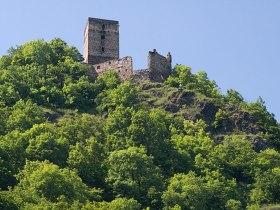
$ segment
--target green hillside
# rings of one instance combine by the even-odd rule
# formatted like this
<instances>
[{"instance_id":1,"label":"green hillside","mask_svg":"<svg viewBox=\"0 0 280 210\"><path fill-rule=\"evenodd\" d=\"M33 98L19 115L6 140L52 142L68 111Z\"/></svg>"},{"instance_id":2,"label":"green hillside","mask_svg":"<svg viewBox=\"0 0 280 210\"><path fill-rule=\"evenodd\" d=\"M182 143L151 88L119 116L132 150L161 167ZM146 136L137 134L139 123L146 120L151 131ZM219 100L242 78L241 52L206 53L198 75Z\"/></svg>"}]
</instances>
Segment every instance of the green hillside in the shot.
<instances>
[{"instance_id":1,"label":"green hillside","mask_svg":"<svg viewBox=\"0 0 280 210\"><path fill-rule=\"evenodd\" d=\"M189 66L176 65L171 76L163 83L155 83L147 81L121 81L116 71L109 71L98 77L91 76L89 67L81 63L82 57L76 48L69 46L62 40L57 38L50 41L36 40L8 50L8 54L0 58L0 209L53 209L57 210L68 209L132 210L136 209L156 209L175 210L195 209L200 210L277 209L280 202L280 127L273 115L267 109L264 101L260 98L255 102L246 102L240 93L231 89L222 94L214 81L209 79L206 72L201 71L193 75Z\"/></svg>"}]
</instances>

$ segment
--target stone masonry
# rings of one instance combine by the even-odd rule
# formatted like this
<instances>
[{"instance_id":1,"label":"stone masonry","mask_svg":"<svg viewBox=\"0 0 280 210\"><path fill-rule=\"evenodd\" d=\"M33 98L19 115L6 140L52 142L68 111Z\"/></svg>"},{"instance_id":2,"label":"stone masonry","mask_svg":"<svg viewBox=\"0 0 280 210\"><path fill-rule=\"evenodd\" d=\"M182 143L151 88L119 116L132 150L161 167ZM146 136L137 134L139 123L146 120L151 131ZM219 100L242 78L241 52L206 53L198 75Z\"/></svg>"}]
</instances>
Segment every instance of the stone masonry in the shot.
<instances>
[{"instance_id":1,"label":"stone masonry","mask_svg":"<svg viewBox=\"0 0 280 210\"><path fill-rule=\"evenodd\" d=\"M96 74L99 75L109 70L116 70L121 78L126 79L128 79L132 77L133 73L132 57L128 56L121 59L116 59L108 61L107 61L103 63L92 65L92 74Z\"/></svg>"},{"instance_id":2,"label":"stone masonry","mask_svg":"<svg viewBox=\"0 0 280 210\"><path fill-rule=\"evenodd\" d=\"M93 18L89 18L85 28L84 35L84 62L92 67L91 70L92 74L99 75L109 70L113 70L117 71L121 79L144 80L148 80L156 82L161 82L165 81L172 72L172 60L171 55L169 52L166 57L159 54L155 49L149 52L148 57L148 64L147 69L139 71L133 71L133 64L132 57L129 56L119 59L119 25L118 21Z\"/></svg>"},{"instance_id":3,"label":"stone masonry","mask_svg":"<svg viewBox=\"0 0 280 210\"><path fill-rule=\"evenodd\" d=\"M166 57L163 56L158 53L157 52L155 48L151 53L151 51L149 52L148 61L148 67L147 71L149 72L149 76L150 80L157 82L165 81L172 72L172 64L171 66L172 60L171 55L169 52Z\"/></svg>"},{"instance_id":4,"label":"stone masonry","mask_svg":"<svg viewBox=\"0 0 280 210\"><path fill-rule=\"evenodd\" d=\"M94 18L89 18L85 28L84 35L84 49L85 63L92 64L96 64L104 62L110 60L115 59L119 59L119 25L118 21L107 20Z\"/></svg>"}]
</instances>

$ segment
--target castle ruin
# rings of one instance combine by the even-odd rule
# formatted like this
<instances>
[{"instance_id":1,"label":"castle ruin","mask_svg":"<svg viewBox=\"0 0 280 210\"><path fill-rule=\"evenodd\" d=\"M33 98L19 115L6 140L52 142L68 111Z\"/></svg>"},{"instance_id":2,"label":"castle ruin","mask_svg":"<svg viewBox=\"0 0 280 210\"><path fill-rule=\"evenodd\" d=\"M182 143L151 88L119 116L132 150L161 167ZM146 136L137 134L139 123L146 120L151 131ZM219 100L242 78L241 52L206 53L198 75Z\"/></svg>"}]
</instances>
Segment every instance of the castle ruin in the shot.
<instances>
[{"instance_id":1,"label":"castle ruin","mask_svg":"<svg viewBox=\"0 0 280 210\"><path fill-rule=\"evenodd\" d=\"M172 60L171 55L169 52L166 57L159 54L155 49L148 53L148 64L147 69L141 70L133 70L133 62L132 57L128 56L123 58L119 58L119 21L101 19L93 18L89 18L86 25L84 33L84 62L91 66L92 74L99 75L109 70L113 70L117 71L119 76L123 79L127 79L148 80L156 82L162 82L166 80L171 73L172 69Z\"/></svg>"}]
</instances>

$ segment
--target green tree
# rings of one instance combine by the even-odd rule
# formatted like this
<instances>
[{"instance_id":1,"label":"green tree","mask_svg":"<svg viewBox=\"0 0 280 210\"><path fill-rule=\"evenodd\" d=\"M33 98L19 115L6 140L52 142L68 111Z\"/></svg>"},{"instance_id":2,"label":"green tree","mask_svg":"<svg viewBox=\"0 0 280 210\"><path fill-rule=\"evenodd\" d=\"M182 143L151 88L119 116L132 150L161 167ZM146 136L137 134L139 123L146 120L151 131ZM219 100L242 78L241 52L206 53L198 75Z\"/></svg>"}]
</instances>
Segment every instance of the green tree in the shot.
<instances>
[{"instance_id":1,"label":"green tree","mask_svg":"<svg viewBox=\"0 0 280 210\"><path fill-rule=\"evenodd\" d=\"M62 90L65 95L66 101L64 103L70 107L85 108L83 109L88 108L93 106L94 105L95 93L95 85L89 81L87 77L83 76L82 77L81 76L77 82L78 83L71 82L67 84L65 84Z\"/></svg>"},{"instance_id":2,"label":"green tree","mask_svg":"<svg viewBox=\"0 0 280 210\"><path fill-rule=\"evenodd\" d=\"M270 145L276 149L278 150L276 151L280 151L280 137L279 139L280 133L280 126L279 124L275 126L270 126L268 129L267 136L269 140L268 142L269 144Z\"/></svg>"},{"instance_id":3,"label":"green tree","mask_svg":"<svg viewBox=\"0 0 280 210\"><path fill-rule=\"evenodd\" d=\"M43 114L42 108L37 105L30 100L27 100L25 103L23 100L19 100L12 108L12 112L7 121L7 129L10 131L17 129L20 131L24 131L31 128L34 124L38 124L44 122L45 118Z\"/></svg>"},{"instance_id":4,"label":"green tree","mask_svg":"<svg viewBox=\"0 0 280 210\"><path fill-rule=\"evenodd\" d=\"M49 42L49 46L51 47L52 51L52 62L53 64L57 64L59 62L64 61L66 57L70 57L73 60L79 62L83 60L82 56L79 52L75 47L69 47L66 42L59 38L55 38Z\"/></svg>"},{"instance_id":5,"label":"green tree","mask_svg":"<svg viewBox=\"0 0 280 210\"><path fill-rule=\"evenodd\" d=\"M30 82L30 84L33 84L33 76L30 75L30 72L36 67L26 66L10 66L6 69L0 71L0 82L2 86L3 90L2 91L2 101L3 101L8 104L5 105L14 105L9 103L14 102L14 99L17 99L17 95L18 93L20 98L25 98L28 96L29 92L29 87L30 89L28 82ZM11 99L7 98L6 97L6 96L11 97ZM10 92L13 90L15 92Z\"/></svg>"},{"instance_id":6,"label":"green tree","mask_svg":"<svg viewBox=\"0 0 280 210\"><path fill-rule=\"evenodd\" d=\"M3 135L7 133L7 120L10 114L10 112L9 108L5 106L0 103L0 135Z\"/></svg>"},{"instance_id":7,"label":"green tree","mask_svg":"<svg viewBox=\"0 0 280 210\"><path fill-rule=\"evenodd\" d=\"M97 116L95 116L90 114L82 113L84 114L79 114L75 111L73 111L66 115L62 118L60 118L57 124L58 128L59 126L58 132L69 141L71 145L75 145L78 141L79 142L85 143L86 140L92 137L96 138L98 142L103 142L105 137L104 136L103 128L105 125L104 120Z\"/></svg>"},{"instance_id":8,"label":"green tree","mask_svg":"<svg viewBox=\"0 0 280 210\"><path fill-rule=\"evenodd\" d=\"M29 144L26 149L26 153L29 160L41 160L39 161L47 160L51 161L51 162L61 166L66 166L66 160L68 156L69 148L69 142L64 138L60 136L56 129L54 125L47 123L42 123L44 124L35 125L28 131L27 131L22 135L29 140Z\"/></svg>"},{"instance_id":9,"label":"green tree","mask_svg":"<svg viewBox=\"0 0 280 210\"><path fill-rule=\"evenodd\" d=\"M189 172L188 174L177 174L169 180L169 184L167 190L163 193L162 197L164 205L164 209L171 209L176 206L178 206L182 209L198 209L202 210L204 209L208 209L207 205L207 190L202 178L198 176L193 172Z\"/></svg>"},{"instance_id":10,"label":"green tree","mask_svg":"<svg viewBox=\"0 0 280 210\"><path fill-rule=\"evenodd\" d=\"M7 189L9 185L11 185L15 184L15 181L11 170L11 166L10 166L8 161L3 160L2 157L4 155L2 151L0 153L0 189Z\"/></svg>"},{"instance_id":11,"label":"green tree","mask_svg":"<svg viewBox=\"0 0 280 210\"><path fill-rule=\"evenodd\" d=\"M221 94L218 89L217 86L216 82L213 80L209 80L208 77L207 73L204 71L199 71L196 75L197 86L195 89L201 93L209 97L214 98L221 98Z\"/></svg>"},{"instance_id":12,"label":"green tree","mask_svg":"<svg viewBox=\"0 0 280 210\"><path fill-rule=\"evenodd\" d=\"M12 195L11 195L5 191L0 191L0 209L7 210L18 210L19 208L15 200Z\"/></svg>"},{"instance_id":13,"label":"green tree","mask_svg":"<svg viewBox=\"0 0 280 210\"><path fill-rule=\"evenodd\" d=\"M242 205L240 201L232 199L231 199L227 201L226 206L225 206L227 210L240 210L242 209Z\"/></svg>"},{"instance_id":14,"label":"green tree","mask_svg":"<svg viewBox=\"0 0 280 210\"><path fill-rule=\"evenodd\" d=\"M82 178L83 182L92 187L100 187L104 186L104 182L105 172L104 168L102 164L104 160L104 156L103 145L97 142L94 138L90 138L85 141L85 143L79 142L77 142L75 146L71 146L70 152L69 154L68 161L67 161L70 168L72 168L77 169L78 173L78 175Z\"/></svg>"},{"instance_id":15,"label":"green tree","mask_svg":"<svg viewBox=\"0 0 280 210\"><path fill-rule=\"evenodd\" d=\"M128 128L128 132L129 144L132 146L145 146L148 154L151 154L154 158L154 163L162 168L167 175L172 174L175 169L174 164L176 160L175 150L170 140L171 134L169 128L173 122L171 115L167 114L164 110L158 109L153 109L149 111L143 110L139 110L132 113L131 119L131 123Z\"/></svg>"},{"instance_id":16,"label":"green tree","mask_svg":"<svg viewBox=\"0 0 280 210\"><path fill-rule=\"evenodd\" d=\"M207 204L207 209L211 209L216 210L221 209L242 209L241 206L241 202L239 199L240 196L242 200L244 196L245 195L240 195L239 196L238 190L238 186L235 179L227 179L223 176L217 171L212 171L207 173L208 174L204 177L203 177L207 191L207 196L206 200Z\"/></svg>"},{"instance_id":17,"label":"green tree","mask_svg":"<svg viewBox=\"0 0 280 210\"><path fill-rule=\"evenodd\" d=\"M128 147L130 145L128 141L127 143L127 138L128 128L131 123L131 117L133 112L133 108L127 107L122 106L124 105L120 105L114 110L109 110L108 114L108 118L106 120L105 131L106 139L105 146L107 151L111 151L120 149L124 149Z\"/></svg>"},{"instance_id":18,"label":"green tree","mask_svg":"<svg viewBox=\"0 0 280 210\"><path fill-rule=\"evenodd\" d=\"M1 172L1 182L0 187L1 189L5 189L9 186L11 187L15 185L16 181L14 175L18 173L21 168L23 168L25 162L26 156L25 149L27 148L28 144L28 139L23 138L22 134L17 130L15 130L11 132L0 138L0 152Z\"/></svg>"},{"instance_id":19,"label":"green tree","mask_svg":"<svg viewBox=\"0 0 280 210\"><path fill-rule=\"evenodd\" d=\"M43 40L35 40L24 44L14 49L12 49L10 55L0 59L2 64L1 63L0 83L2 87L0 90L0 100L2 94L4 98L4 102L9 103L14 103L19 98L26 99L27 97L31 98L39 104L61 106L63 106L65 99L62 90L65 84L76 83L82 76L89 76L90 78L83 79L92 84L92 78L89 74L89 67L80 63L82 56L75 47L68 46L67 43L60 39L57 38L52 40L48 43ZM80 86L85 83L79 82Z\"/></svg>"},{"instance_id":20,"label":"green tree","mask_svg":"<svg viewBox=\"0 0 280 210\"><path fill-rule=\"evenodd\" d=\"M117 198L110 202L104 202L106 201L100 202L88 203L81 209L84 210L93 210L91 209L98 210L109 210L107 209L114 210L139 210L141 209L141 205L135 200L133 199L121 198Z\"/></svg>"},{"instance_id":21,"label":"green tree","mask_svg":"<svg viewBox=\"0 0 280 210\"><path fill-rule=\"evenodd\" d=\"M196 155L200 155L202 157L206 157L210 151L214 148L214 141L210 138L208 132L207 134L205 130L207 125L203 120L199 120L195 122L184 120L183 129L181 130L174 127L172 129L172 133L171 140L175 148L179 152L181 162L179 167L179 171L185 172L191 169L195 170L194 169Z\"/></svg>"},{"instance_id":22,"label":"green tree","mask_svg":"<svg viewBox=\"0 0 280 210\"><path fill-rule=\"evenodd\" d=\"M256 162L257 156L256 152L252 148L251 142L245 139L241 139L237 137L233 137L223 141L223 142L215 147L204 158L200 155L196 156L196 166L200 168L203 171L216 170L220 171L222 175L229 179L235 178L239 182L244 182L251 183L256 167Z\"/></svg>"},{"instance_id":23,"label":"green tree","mask_svg":"<svg viewBox=\"0 0 280 210\"><path fill-rule=\"evenodd\" d=\"M0 69L5 69L10 66L12 61L12 57L9 55L5 55L1 57L0 60Z\"/></svg>"},{"instance_id":24,"label":"green tree","mask_svg":"<svg viewBox=\"0 0 280 210\"><path fill-rule=\"evenodd\" d=\"M264 101L260 96L256 102L254 102L245 104L244 107L247 110L256 118L258 124L262 125L266 130L269 130L270 127L274 127L277 126L277 122L274 117L274 115L268 112Z\"/></svg>"},{"instance_id":25,"label":"green tree","mask_svg":"<svg viewBox=\"0 0 280 210\"><path fill-rule=\"evenodd\" d=\"M20 209L29 210L39 210L37 209L44 210L50 210L48 209L55 210L74 210L81 209L83 205L83 204L77 201L73 202L75 203L69 203L63 196L56 202L51 202L44 198L38 198L36 203L27 203L27 202L20 206Z\"/></svg>"},{"instance_id":26,"label":"green tree","mask_svg":"<svg viewBox=\"0 0 280 210\"><path fill-rule=\"evenodd\" d=\"M8 84L3 84L5 85L0 85L0 102L1 102L7 106L11 106L15 104L20 98L20 96L18 92L13 86Z\"/></svg>"},{"instance_id":27,"label":"green tree","mask_svg":"<svg viewBox=\"0 0 280 210\"><path fill-rule=\"evenodd\" d=\"M116 88L114 89L109 89L100 93L97 98L97 109L99 112L108 111L109 109L113 109L117 107L118 106L122 105L126 107L132 107L136 105L138 101L137 96L138 91L136 87L134 86L129 82L125 82L121 84Z\"/></svg>"},{"instance_id":28,"label":"green tree","mask_svg":"<svg viewBox=\"0 0 280 210\"><path fill-rule=\"evenodd\" d=\"M92 200L94 191L92 191L85 185L77 174L73 171L66 168L61 169L56 165L52 164L47 161L41 162L36 161L34 162L27 161L24 167L17 176L19 183L14 189L12 193L17 197L21 206L31 203L37 204L41 199L45 199L50 202L58 202L62 199L64 199L69 203L74 203L75 201L84 202L88 200Z\"/></svg>"},{"instance_id":29,"label":"green tree","mask_svg":"<svg viewBox=\"0 0 280 210\"><path fill-rule=\"evenodd\" d=\"M159 208L160 204L160 193L162 190L163 185L161 172L158 167L153 164L153 157L146 154L146 150L142 147L143 148L133 147L129 147L128 149L124 150L115 151L111 153L108 159L108 173L107 180L108 184L112 187L114 195L117 197L121 197L134 198L144 205Z\"/></svg>"},{"instance_id":30,"label":"green tree","mask_svg":"<svg viewBox=\"0 0 280 210\"><path fill-rule=\"evenodd\" d=\"M173 74L172 75L168 77L167 81L165 83L173 87L177 87L181 86L186 89L195 90L209 97L214 98L221 98L221 94L218 89L215 81L213 80L209 80L208 77L207 73L204 71L199 71L196 75L191 73L191 68L187 66L181 65L176 65L173 70Z\"/></svg>"},{"instance_id":31,"label":"green tree","mask_svg":"<svg viewBox=\"0 0 280 210\"><path fill-rule=\"evenodd\" d=\"M261 170L261 171L265 171L272 168L280 166L280 153L277 151L273 149L266 149L257 154L258 156L257 160L258 168L262 169Z\"/></svg>"},{"instance_id":32,"label":"green tree","mask_svg":"<svg viewBox=\"0 0 280 210\"><path fill-rule=\"evenodd\" d=\"M260 96L256 102L253 102L244 104L243 108L249 112L256 120L256 123L262 127L263 129L263 134L264 132L267 139L268 137L268 143L279 151L280 149L280 137L279 139L280 133L280 126L279 124L274 117L274 114L268 112L264 101Z\"/></svg>"},{"instance_id":33,"label":"green tree","mask_svg":"<svg viewBox=\"0 0 280 210\"><path fill-rule=\"evenodd\" d=\"M107 90L109 89L113 89L117 87L117 86L121 84L121 79L119 77L117 72L113 70L112 70L104 72L102 75L99 75L96 80L96 84L100 92L105 89Z\"/></svg>"},{"instance_id":34,"label":"green tree","mask_svg":"<svg viewBox=\"0 0 280 210\"><path fill-rule=\"evenodd\" d=\"M229 89L224 97L224 99L225 101L230 103L237 104L237 105L243 103L244 101L244 99L240 93L235 90L231 89Z\"/></svg>"},{"instance_id":35,"label":"green tree","mask_svg":"<svg viewBox=\"0 0 280 210\"><path fill-rule=\"evenodd\" d=\"M215 119L213 123L213 126L217 129L223 127L223 122L225 119L226 121L228 117L228 113L225 111L221 109L220 109L216 112L215 117Z\"/></svg>"},{"instance_id":36,"label":"green tree","mask_svg":"<svg viewBox=\"0 0 280 210\"><path fill-rule=\"evenodd\" d=\"M251 192L250 197L252 203L255 204L261 205L265 204L278 203L280 202L280 167L276 167L272 169L270 169L262 173L257 174L254 185L254 187Z\"/></svg>"},{"instance_id":37,"label":"green tree","mask_svg":"<svg viewBox=\"0 0 280 210\"><path fill-rule=\"evenodd\" d=\"M36 40L28 42L21 46L17 48L13 54L12 59L12 65L36 65L34 66L42 65L46 67L47 65L51 63L51 53L52 51L50 47L47 42L46 42L42 39L38 39L40 40Z\"/></svg>"},{"instance_id":38,"label":"green tree","mask_svg":"<svg viewBox=\"0 0 280 210\"><path fill-rule=\"evenodd\" d=\"M167 84L174 87L179 87L180 83L183 87L185 87L189 89L193 89L193 88L196 83L196 78L194 74L192 74L191 69L190 67L182 65L176 65L173 70L173 74L170 76L168 78L166 82L166 84Z\"/></svg>"}]
</instances>

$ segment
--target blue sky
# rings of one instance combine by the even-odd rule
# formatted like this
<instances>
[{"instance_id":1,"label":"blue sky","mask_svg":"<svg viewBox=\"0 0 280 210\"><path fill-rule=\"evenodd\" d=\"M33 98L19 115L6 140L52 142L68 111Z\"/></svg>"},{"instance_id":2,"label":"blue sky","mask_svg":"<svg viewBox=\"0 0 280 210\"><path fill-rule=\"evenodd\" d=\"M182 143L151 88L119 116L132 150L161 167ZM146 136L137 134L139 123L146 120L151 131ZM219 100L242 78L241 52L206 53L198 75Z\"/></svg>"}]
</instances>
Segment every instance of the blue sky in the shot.
<instances>
[{"instance_id":1,"label":"blue sky","mask_svg":"<svg viewBox=\"0 0 280 210\"><path fill-rule=\"evenodd\" d=\"M280 0L175 0L171 1L163 0L141 0L136 1L128 0L47 0L10 0L1 2L0 15L0 57L12 46L20 45L31 40L42 38L48 41L56 37L60 37L70 45L74 45L83 53L83 30L88 17L92 17L117 20L120 22L120 56L132 55L135 69L145 68L147 64L147 52L155 48L163 55L170 51L173 57L173 64L184 64L192 67L194 73L200 70L205 70L208 74L209 78L215 80L223 93L228 89L232 88L240 92L247 101L255 101L260 95L264 100L269 111L275 114L276 118L280 120L279 98L280 56Z\"/></svg>"}]
</instances>

